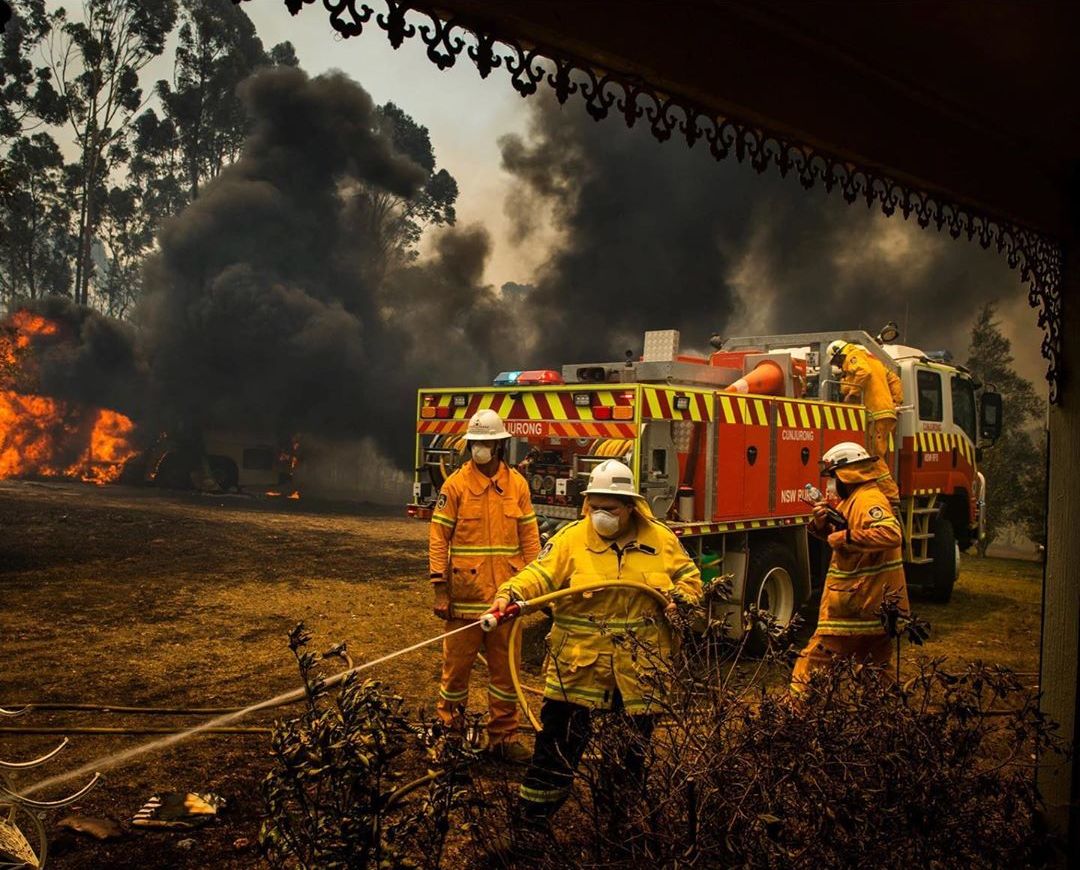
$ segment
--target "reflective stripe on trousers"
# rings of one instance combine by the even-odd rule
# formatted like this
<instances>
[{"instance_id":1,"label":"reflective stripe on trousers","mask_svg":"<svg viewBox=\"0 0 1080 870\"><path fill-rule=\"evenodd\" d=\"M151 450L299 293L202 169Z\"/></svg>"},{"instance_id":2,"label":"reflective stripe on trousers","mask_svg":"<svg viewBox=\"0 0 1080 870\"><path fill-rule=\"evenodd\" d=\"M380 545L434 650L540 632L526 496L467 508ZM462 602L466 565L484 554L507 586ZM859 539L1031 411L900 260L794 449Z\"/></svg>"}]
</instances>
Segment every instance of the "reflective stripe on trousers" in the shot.
<instances>
[{"instance_id":1,"label":"reflective stripe on trousers","mask_svg":"<svg viewBox=\"0 0 1080 870\"><path fill-rule=\"evenodd\" d=\"M480 648L484 649L489 671L488 697L489 717L487 728L491 744L494 745L509 739L517 732L519 723L518 703L509 668L508 644L512 623L508 622L485 634L477 624L470 630L445 638L443 642L443 660L437 713L441 721L449 727L463 727L460 712L467 702L471 672ZM446 628L451 631L476 620L454 618L447 621Z\"/></svg>"}]
</instances>

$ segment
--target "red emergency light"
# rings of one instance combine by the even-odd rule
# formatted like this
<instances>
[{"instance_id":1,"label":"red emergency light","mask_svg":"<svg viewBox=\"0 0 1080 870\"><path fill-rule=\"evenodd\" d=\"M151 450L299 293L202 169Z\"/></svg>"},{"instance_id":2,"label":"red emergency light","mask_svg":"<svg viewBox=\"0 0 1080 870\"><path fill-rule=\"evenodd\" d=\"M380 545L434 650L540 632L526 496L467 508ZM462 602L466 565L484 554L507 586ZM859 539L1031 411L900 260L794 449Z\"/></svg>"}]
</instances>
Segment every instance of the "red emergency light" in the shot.
<instances>
[{"instance_id":1,"label":"red emergency light","mask_svg":"<svg viewBox=\"0 0 1080 870\"><path fill-rule=\"evenodd\" d=\"M565 383L559 372L552 370L532 370L521 372L514 381L517 385L561 385Z\"/></svg>"},{"instance_id":2,"label":"red emergency light","mask_svg":"<svg viewBox=\"0 0 1080 870\"><path fill-rule=\"evenodd\" d=\"M594 419L599 420L608 420L612 419L612 408L609 406L604 406L593 406L592 411Z\"/></svg>"}]
</instances>

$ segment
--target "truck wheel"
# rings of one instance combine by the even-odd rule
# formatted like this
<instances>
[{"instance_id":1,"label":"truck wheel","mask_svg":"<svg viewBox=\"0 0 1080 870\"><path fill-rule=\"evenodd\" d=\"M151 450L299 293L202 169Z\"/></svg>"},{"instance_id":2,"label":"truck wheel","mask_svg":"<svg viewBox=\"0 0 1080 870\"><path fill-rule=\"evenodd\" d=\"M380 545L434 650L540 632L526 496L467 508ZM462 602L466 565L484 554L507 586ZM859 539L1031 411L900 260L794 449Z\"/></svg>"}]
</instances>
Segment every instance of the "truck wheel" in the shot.
<instances>
[{"instance_id":1,"label":"truck wheel","mask_svg":"<svg viewBox=\"0 0 1080 870\"><path fill-rule=\"evenodd\" d=\"M932 524L934 538L930 541L928 550L933 562L928 566L926 596L929 600L946 604L950 599L954 585L959 575L959 550L952 525L944 515L939 514Z\"/></svg>"},{"instance_id":2,"label":"truck wheel","mask_svg":"<svg viewBox=\"0 0 1080 870\"><path fill-rule=\"evenodd\" d=\"M782 626L789 623L806 597L807 591L799 578L795 558L789 550L774 540L756 546L751 541L746 584L743 604L744 610L752 606L769 611ZM751 655L760 656L767 650L767 634L763 627L755 624L751 629L744 649Z\"/></svg>"}]
</instances>

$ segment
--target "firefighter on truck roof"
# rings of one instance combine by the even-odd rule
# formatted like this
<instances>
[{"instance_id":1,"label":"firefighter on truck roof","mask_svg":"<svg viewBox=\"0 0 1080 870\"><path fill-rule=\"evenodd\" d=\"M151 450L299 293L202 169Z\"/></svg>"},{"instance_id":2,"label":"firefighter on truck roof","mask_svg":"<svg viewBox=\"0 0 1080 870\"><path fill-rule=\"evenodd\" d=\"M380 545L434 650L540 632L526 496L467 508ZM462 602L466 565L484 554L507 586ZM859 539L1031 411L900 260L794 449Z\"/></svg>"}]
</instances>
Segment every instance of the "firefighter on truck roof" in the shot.
<instances>
[{"instance_id":1,"label":"firefighter on truck roof","mask_svg":"<svg viewBox=\"0 0 1080 870\"><path fill-rule=\"evenodd\" d=\"M504 445L510 436L498 414L491 410L481 410L470 419L465 439L471 458L444 482L429 526L429 569L434 592L434 614L447 621L448 631L464 626L487 611L498 587L535 559L539 551L539 533L528 484L522 476L504 462ZM489 675L488 752L505 760L523 762L529 758L529 750L517 740L519 709L509 665L508 643L512 626L508 623L486 634L479 625L445 639L437 712L442 722L456 731L463 728L463 713L468 697L470 673L481 646L485 649Z\"/></svg>"},{"instance_id":2,"label":"firefighter on truck roof","mask_svg":"<svg viewBox=\"0 0 1080 870\"><path fill-rule=\"evenodd\" d=\"M900 378L860 344L838 340L831 343L828 350L833 365L840 365L843 373L841 384L843 400L853 402L861 402L868 409L868 448L878 458L876 481L892 507L894 514L899 515L899 492L888 459L891 453L889 445L897 427L897 409L903 402L903 392Z\"/></svg>"},{"instance_id":3,"label":"firefighter on truck roof","mask_svg":"<svg viewBox=\"0 0 1080 870\"><path fill-rule=\"evenodd\" d=\"M519 791L522 819L533 831L546 830L549 817L568 797L576 768L589 741L593 711L609 711L627 718L646 741L651 735L657 710L656 692L662 691L647 660L632 644L615 641L631 629L638 640L662 657L670 654L672 635L652 596L632 588L610 588L585 596L570 596L553 602L554 619L541 713L542 730L537 737L532 762ZM611 458L594 467L585 494L584 518L563 528L545 546L538 559L501 586L491 610L502 613L511 600L525 600L576 585L614 580L643 582L665 594L671 602L663 613L671 617L678 604L697 605L703 592L699 571L673 532L654 517L645 499L637 491L630 468ZM621 768L627 777L626 785L632 787L644 771L641 745L630 748Z\"/></svg>"},{"instance_id":4,"label":"firefighter on truck roof","mask_svg":"<svg viewBox=\"0 0 1080 870\"><path fill-rule=\"evenodd\" d=\"M791 690L795 695L805 691L809 676L815 669L828 667L835 658L843 657L887 667L892 661L893 643L879 615L886 594L898 595L897 606L902 615L908 615L909 607L901 554L901 531L900 526L877 482L874 458L863 447L853 442L841 442L826 452L822 460L822 472L836 479L837 492L842 499L837 508L847 526L839 530L830 522L824 501L815 504L809 531L830 544L832 555L822 594L817 628L796 662L792 676Z\"/></svg>"}]
</instances>

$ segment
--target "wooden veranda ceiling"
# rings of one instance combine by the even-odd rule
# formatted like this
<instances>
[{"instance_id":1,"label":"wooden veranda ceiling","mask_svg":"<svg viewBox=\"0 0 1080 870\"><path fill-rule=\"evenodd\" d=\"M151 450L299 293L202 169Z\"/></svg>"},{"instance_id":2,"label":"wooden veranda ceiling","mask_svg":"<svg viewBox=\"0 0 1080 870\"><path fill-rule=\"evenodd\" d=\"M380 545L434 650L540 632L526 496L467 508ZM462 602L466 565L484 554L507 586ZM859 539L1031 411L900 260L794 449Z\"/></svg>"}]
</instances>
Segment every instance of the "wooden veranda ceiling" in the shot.
<instances>
[{"instance_id":1,"label":"wooden veranda ceiling","mask_svg":"<svg viewBox=\"0 0 1080 870\"><path fill-rule=\"evenodd\" d=\"M494 3L487 0L420 0L409 5L475 24L484 32L549 49L555 57L576 57L614 71L637 75L666 92L681 95L704 110L740 118L971 207L1061 239L1080 158L1080 103L1074 82L1080 81L1080 2L1002 0L904 0L898 3L869 0L758 0L739 2L716 0L522 0Z\"/></svg>"}]
</instances>

